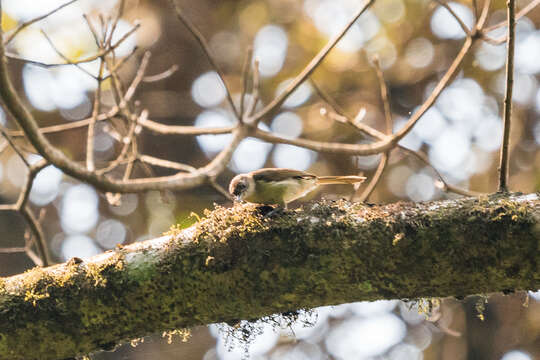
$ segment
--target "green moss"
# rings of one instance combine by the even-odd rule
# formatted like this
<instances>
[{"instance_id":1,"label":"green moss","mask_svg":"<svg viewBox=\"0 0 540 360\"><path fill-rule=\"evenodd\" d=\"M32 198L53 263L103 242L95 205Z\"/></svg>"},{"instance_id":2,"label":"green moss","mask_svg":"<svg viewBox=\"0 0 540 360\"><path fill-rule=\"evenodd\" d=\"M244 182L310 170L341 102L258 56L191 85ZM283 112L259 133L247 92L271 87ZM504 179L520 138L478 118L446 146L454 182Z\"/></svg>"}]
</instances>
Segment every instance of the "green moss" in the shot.
<instances>
[{"instance_id":1,"label":"green moss","mask_svg":"<svg viewBox=\"0 0 540 360\"><path fill-rule=\"evenodd\" d=\"M32 330L46 345L65 337L66 357L100 348L106 348L119 339L132 339L160 329L168 330L212 322L238 323L238 318L255 319L275 312L287 312L298 308L384 298L425 298L495 291L507 288L526 288L538 280L538 233L534 216L524 204L498 199L464 200L455 205L438 203L414 204L397 203L381 207L326 201L306 205L302 209L265 216L265 209L250 204L231 208L217 207L186 233L172 228L173 240L165 244L163 249L133 252L127 247L114 251L100 263L70 262L56 271L34 269L25 275L19 287L25 291L0 296L0 309L10 309L5 314L6 322L0 323L0 355L9 351L28 354L24 344L10 335L32 324Z\"/></svg>"}]
</instances>

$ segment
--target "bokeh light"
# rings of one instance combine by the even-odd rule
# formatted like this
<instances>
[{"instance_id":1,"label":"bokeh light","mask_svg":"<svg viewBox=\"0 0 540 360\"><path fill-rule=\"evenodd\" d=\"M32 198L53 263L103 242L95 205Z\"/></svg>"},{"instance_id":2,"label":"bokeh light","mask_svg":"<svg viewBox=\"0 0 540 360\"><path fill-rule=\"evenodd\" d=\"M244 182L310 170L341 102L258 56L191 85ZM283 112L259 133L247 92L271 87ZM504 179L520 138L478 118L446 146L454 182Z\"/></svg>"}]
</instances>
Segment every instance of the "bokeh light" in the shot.
<instances>
[{"instance_id":1,"label":"bokeh light","mask_svg":"<svg viewBox=\"0 0 540 360\"><path fill-rule=\"evenodd\" d=\"M194 101L202 107L213 107L218 105L225 99L226 93L225 87L218 74L214 70L203 74L196 78L192 85L191 92Z\"/></svg>"},{"instance_id":2,"label":"bokeh light","mask_svg":"<svg viewBox=\"0 0 540 360\"><path fill-rule=\"evenodd\" d=\"M302 120L296 113L292 112L283 112L278 115L274 118L272 122L271 127L272 132L278 134L282 137L286 138L291 139L297 138L302 133L303 129L303 125Z\"/></svg>"},{"instance_id":3,"label":"bokeh light","mask_svg":"<svg viewBox=\"0 0 540 360\"><path fill-rule=\"evenodd\" d=\"M505 353L501 359L502 360L532 360L531 356L523 351L515 350Z\"/></svg>"},{"instance_id":4,"label":"bokeh light","mask_svg":"<svg viewBox=\"0 0 540 360\"><path fill-rule=\"evenodd\" d=\"M220 110L207 110L199 114L195 120L195 126L203 128L206 127L224 127L231 126L233 123L231 114L223 110L219 109ZM207 156L212 156L223 149L232 139L232 134L222 134L220 135L202 135L197 137L197 141Z\"/></svg>"},{"instance_id":5,"label":"bokeh light","mask_svg":"<svg viewBox=\"0 0 540 360\"><path fill-rule=\"evenodd\" d=\"M275 167L279 167L290 168L303 171L308 169L315 160L317 156L317 153L310 150L292 145L284 144L276 145L272 155L272 161Z\"/></svg>"},{"instance_id":6,"label":"bokeh light","mask_svg":"<svg viewBox=\"0 0 540 360\"><path fill-rule=\"evenodd\" d=\"M70 234L79 234L86 233L94 228L98 220L98 205L99 201L96 191L90 186L83 184L79 184L70 186L63 196L60 212L61 226L65 233Z\"/></svg>"},{"instance_id":7,"label":"bokeh light","mask_svg":"<svg viewBox=\"0 0 540 360\"><path fill-rule=\"evenodd\" d=\"M103 221L98 225L96 233L96 240L103 248L108 249L113 249L116 245L121 244L125 241L126 237L127 231L126 227L120 221L113 219L108 219Z\"/></svg>"},{"instance_id":8,"label":"bokeh light","mask_svg":"<svg viewBox=\"0 0 540 360\"><path fill-rule=\"evenodd\" d=\"M254 59L259 60L259 67L260 75L264 77L269 77L277 74L281 69L284 63L287 52L288 42L288 37L286 32L280 26L274 25L267 25L259 30L254 40Z\"/></svg>"},{"instance_id":9,"label":"bokeh light","mask_svg":"<svg viewBox=\"0 0 540 360\"><path fill-rule=\"evenodd\" d=\"M120 216L126 216L131 214L137 209L138 203L138 199L139 199L137 194L122 194L120 201L118 205L113 205L109 204L109 210L114 214Z\"/></svg>"},{"instance_id":10,"label":"bokeh light","mask_svg":"<svg viewBox=\"0 0 540 360\"><path fill-rule=\"evenodd\" d=\"M55 199L59 193L60 184L64 174L57 168L52 165L49 165L41 170L34 179L29 198L32 203L39 206L43 206L49 203Z\"/></svg>"},{"instance_id":11,"label":"bokeh light","mask_svg":"<svg viewBox=\"0 0 540 360\"><path fill-rule=\"evenodd\" d=\"M431 64L435 53L434 48L432 44L428 39L424 38L416 38L409 42L405 51L405 59L409 65L415 68L421 68L426 67Z\"/></svg>"},{"instance_id":12,"label":"bokeh light","mask_svg":"<svg viewBox=\"0 0 540 360\"><path fill-rule=\"evenodd\" d=\"M328 352L333 356L340 359L363 359L382 354L392 346L398 343L405 337L406 331L406 327L402 320L398 317L392 314L384 314L382 315L366 318L362 318L354 316L345 320L340 324L331 329L325 341Z\"/></svg>"},{"instance_id":13,"label":"bokeh light","mask_svg":"<svg viewBox=\"0 0 540 360\"><path fill-rule=\"evenodd\" d=\"M85 235L72 235L67 237L62 243L61 248L61 252L64 262L74 257L77 257L83 259L96 255L103 251L97 246L95 244L91 238Z\"/></svg>"}]
</instances>

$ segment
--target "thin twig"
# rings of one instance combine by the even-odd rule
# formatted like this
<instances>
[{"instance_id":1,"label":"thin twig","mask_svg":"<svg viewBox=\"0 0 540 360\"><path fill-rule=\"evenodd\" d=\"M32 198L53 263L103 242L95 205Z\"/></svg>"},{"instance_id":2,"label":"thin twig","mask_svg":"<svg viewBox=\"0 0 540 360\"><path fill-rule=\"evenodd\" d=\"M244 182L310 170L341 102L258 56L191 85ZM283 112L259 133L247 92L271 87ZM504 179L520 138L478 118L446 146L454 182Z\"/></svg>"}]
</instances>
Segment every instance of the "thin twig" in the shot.
<instances>
[{"instance_id":1,"label":"thin twig","mask_svg":"<svg viewBox=\"0 0 540 360\"><path fill-rule=\"evenodd\" d=\"M473 14L475 21L478 21L479 14L478 11L478 7L477 0L472 0L472 6Z\"/></svg>"},{"instance_id":2,"label":"thin twig","mask_svg":"<svg viewBox=\"0 0 540 360\"><path fill-rule=\"evenodd\" d=\"M29 198L30 194L35 178L41 170L45 168L49 163L45 159L41 159L41 160L34 164L29 166L29 173L25 184L19 195L19 197L15 205L16 209L20 211L20 210L26 206Z\"/></svg>"},{"instance_id":3,"label":"thin twig","mask_svg":"<svg viewBox=\"0 0 540 360\"><path fill-rule=\"evenodd\" d=\"M30 165L27 160L22 150L17 145L11 137L9 133L5 130L3 126L0 125L0 133L5 139L9 144L11 147L28 168Z\"/></svg>"},{"instance_id":4,"label":"thin twig","mask_svg":"<svg viewBox=\"0 0 540 360\"><path fill-rule=\"evenodd\" d=\"M391 109L390 98L379 59L376 55L373 59L374 68L377 76L381 97L383 104L384 114L386 129L386 136L391 136L393 129L393 123ZM359 201L363 202L367 200L381 179L388 162L390 155L390 150L385 151L383 154L376 170L365 189L359 197Z\"/></svg>"},{"instance_id":5,"label":"thin twig","mask_svg":"<svg viewBox=\"0 0 540 360\"><path fill-rule=\"evenodd\" d=\"M257 113L252 116L251 122L255 123L277 110L286 100L311 74L326 57L329 53L353 25L356 21L374 2L374 0L369 0L359 8L344 28L330 40L298 75L290 82L286 88L267 105Z\"/></svg>"},{"instance_id":6,"label":"thin twig","mask_svg":"<svg viewBox=\"0 0 540 360\"><path fill-rule=\"evenodd\" d=\"M36 245L38 249L43 266L48 266L51 264L45 240L45 236L41 224L37 220L28 205L26 205L21 209L21 213L27 222L33 234L35 241Z\"/></svg>"},{"instance_id":7,"label":"thin twig","mask_svg":"<svg viewBox=\"0 0 540 360\"><path fill-rule=\"evenodd\" d=\"M100 111L101 99L101 93L102 79L105 63L105 59L100 59L100 64L99 71L97 79L97 87L94 95L94 99L93 110L88 127L87 135L86 154L86 166L89 171L94 171L95 167L94 158L94 151L95 129L96 120L98 115Z\"/></svg>"},{"instance_id":8,"label":"thin twig","mask_svg":"<svg viewBox=\"0 0 540 360\"><path fill-rule=\"evenodd\" d=\"M471 36L471 31L463 21L447 3L442 0L434 0L438 3L448 11L451 15L458 23L467 36Z\"/></svg>"},{"instance_id":9,"label":"thin twig","mask_svg":"<svg viewBox=\"0 0 540 360\"><path fill-rule=\"evenodd\" d=\"M135 46L131 52L126 56L125 56L119 61L114 64L113 68L109 70L111 73L118 70L137 52L138 48L138 46ZM103 79L107 79L110 75L108 75L108 76Z\"/></svg>"},{"instance_id":10,"label":"thin twig","mask_svg":"<svg viewBox=\"0 0 540 360\"><path fill-rule=\"evenodd\" d=\"M26 248L24 247L11 247L9 248L0 248L0 253L17 253L26 252Z\"/></svg>"},{"instance_id":11,"label":"thin twig","mask_svg":"<svg viewBox=\"0 0 540 360\"><path fill-rule=\"evenodd\" d=\"M346 117L346 113L344 109L321 87L318 84L313 78L310 78L310 82L315 91L319 97L331 107L334 112L342 116Z\"/></svg>"},{"instance_id":12,"label":"thin twig","mask_svg":"<svg viewBox=\"0 0 540 360\"><path fill-rule=\"evenodd\" d=\"M248 89L249 72L250 68L251 60L253 53L253 48L249 47L246 53L243 65L242 72L243 87L240 99L240 120L243 121L245 102L245 97L247 93Z\"/></svg>"},{"instance_id":13,"label":"thin twig","mask_svg":"<svg viewBox=\"0 0 540 360\"><path fill-rule=\"evenodd\" d=\"M119 21L123 14L125 6L125 0L121 0L119 6L116 16L113 22L112 23L111 29L107 37L104 36L104 41L105 47L109 47L111 44L112 38L113 36Z\"/></svg>"},{"instance_id":14,"label":"thin twig","mask_svg":"<svg viewBox=\"0 0 540 360\"><path fill-rule=\"evenodd\" d=\"M86 14L83 14L83 17L94 39L94 41L97 47L101 49L102 47L102 42L100 39L96 29L95 28L91 22L89 18Z\"/></svg>"},{"instance_id":15,"label":"thin twig","mask_svg":"<svg viewBox=\"0 0 540 360\"><path fill-rule=\"evenodd\" d=\"M143 163L161 167L166 168L173 169L181 171L189 172L191 173L196 171L196 168L189 165L163 159L161 159L147 155L138 155L138 160Z\"/></svg>"},{"instance_id":16,"label":"thin twig","mask_svg":"<svg viewBox=\"0 0 540 360\"><path fill-rule=\"evenodd\" d=\"M258 101L259 101L260 85L259 59L255 59L253 63L252 84L252 91L250 99L250 103L247 110L247 116L252 116L256 109Z\"/></svg>"},{"instance_id":17,"label":"thin twig","mask_svg":"<svg viewBox=\"0 0 540 360\"><path fill-rule=\"evenodd\" d=\"M223 72L211 54L210 46L208 44L206 40L198 28L192 23L190 19L186 17L182 10L175 0L170 0L171 5L174 7L177 17L184 25L190 32L194 37L202 49L207 59L218 75L221 80L226 91L226 97L229 104L236 118L240 120L240 115L233 101L231 92L225 80L225 77Z\"/></svg>"},{"instance_id":18,"label":"thin twig","mask_svg":"<svg viewBox=\"0 0 540 360\"><path fill-rule=\"evenodd\" d=\"M215 177L211 177L209 181L210 185L224 197L229 200L233 201L234 199L232 195L217 182Z\"/></svg>"},{"instance_id":19,"label":"thin twig","mask_svg":"<svg viewBox=\"0 0 540 360\"><path fill-rule=\"evenodd\" d=\"M390 97L388 91L379 59L376 55L373 59L373 62L376 73L378 79L381 97L383 104L384 113L386 129L386 135L391 135L393 128L393 123L391 111Z\"/></svg>"},{"instance_id":20,"label":"thin twig","mask_svg":"<svg viewBox=\"0 0 540 360\"><path fill-rule=\"evenodd\" d=\"M357 200L360 202L365 202L369 197L379 182L386 167L388 163L389 151L382 154L381 159L375 172L364 190ZM353 196L357 193L355 192Z\"/></svg>"},{"instance_id":21,"label":"thin twig","mask_svg":"<svg viewBox=\"0 0 540 360\"><path fill-rule=\"evenodd\" d=\"M99 81L98 78L83 67L78 63L72 61L66 56L58 49L50 38L42 28L41 31L42 34L53 49L57 54L59 56L68 64L74 65L80 70L88 75L94 79Z\"/></svg>"},{"instance_id":22,"label":"thin twig","mask_svg":"<svg viewBox=\"0 0 540 360\"><path fill-rule=\"evenodd\" d=\"M356 121L348 116L343 115L332 111L325 111L325 109L321 109L321 115L330 118L331 120L350 125L354 128L360 130L364 133L378 140L390 139L390 136L388 136L378 130L359 121Z\"/></svg>"},{"instance_id":23,"label":"thin twig","mask_svg":"<svg viewBox=\"0 0 540 360\"><path fill-rule=\"evenodd\" d=\"M21 31L27 27L52 15L67 6L68 6L77 1L78 0L72 0L68 2L61 5L47 13L30 20L24 22L11 32L4 41L4 46L8 45L15 37Z\"/></svg>"},{"instance_id":24,"label":"thin twig","mask_svg":"<svg viewBox=\"0 0 540 360\"><path fill-rule=\"evenodd\" d=\"M143 56L141 63L133 80L126 92L125 91L124 99L131 99L140 83L143 79L150 60L151 54L148 50ZM123 100L125 104L127 100ZM122 102L119 106L122 107Z\"/></svg>"},{"instance_id":25,"label":"thin twig","mask_svg":"<svg viewBox=\"0 0 540 360\"><path fill-rule=\"evenodd\" d=\"M504 102L504 110L503 141L502 141L500 161L499 172L499 192L508 192L508 187L507 183L508 179L509 161L509 145L511 125L512 97L514 78L514 59L515 37L515 0L507 0L507 13L508 29L506 73L506 90Z\"/></svg>"},{"instance_id":26,"label":"thin twig","mask_svg":"<svg viewBox=\"0 0 540 360\"><path fill-rule=\"evenodd\" d=\"M149 119L139 120L139 125L140 125L147 129L160 134L173 135L214 135L231 133L234 130L235 126L223 127L204 127L190 126L170 125L166 125L153 121Z\"/></svg>"},{"instance_id":27,"label":"thin twig","mask_svg":"<svg viewBox=\"0 0 540 360\"><path fill-rule=\"evenodd\" d=\"M419 151L415 151L399 145L399 149L407 153L412 155L422 162L434 171L442 185L442 190L445 191L454 193L465 196L473 197L477 197L484 194L483 193L462 189L447 183L444 178L442 174L431 164L427 156L423 153Z\"/></svg>"},{"instance_id":28,"label":"thin twig","mask_svg":"<svg viewBox=\"0 0 540 360\"><path fill-rule=\"evenodd\" d=\"M132 119L129 127L127 135L122 139L122 147L120 152L116 159L111 162L107 167L98 170L95 172L99 175L101 175L111 171L119 165L126 157L130 146L136 134L135 131L138 121L136 115L132 115ZM139 118L145 118L149 112L147 110L143 110Z\"/></svg>"},{"instance_id":29,"label":"thin twig","mask_svg":"<svg viewBox=\"0 0 540 360\"><path fill-rule=\"evenodd\" d=\"M144 76L142 80L143 82L150 83L160 81L165 79L171 76L178 71L179 67L176 63L169 68L161 73L154 75Z\"/></svg>"},{"instance_id":30,"label":"thin twig","mask_svg":"<svg viewBox=\"0 0 540 360\"><path fill-rule=\"evenodd\" d=\"M477 32L482 30L484 27L488 17L489 11L491 4L491 0L485 0L484 3L479 19L478 19L475 27L477 30Z\"/></svg>"}]
</instances>

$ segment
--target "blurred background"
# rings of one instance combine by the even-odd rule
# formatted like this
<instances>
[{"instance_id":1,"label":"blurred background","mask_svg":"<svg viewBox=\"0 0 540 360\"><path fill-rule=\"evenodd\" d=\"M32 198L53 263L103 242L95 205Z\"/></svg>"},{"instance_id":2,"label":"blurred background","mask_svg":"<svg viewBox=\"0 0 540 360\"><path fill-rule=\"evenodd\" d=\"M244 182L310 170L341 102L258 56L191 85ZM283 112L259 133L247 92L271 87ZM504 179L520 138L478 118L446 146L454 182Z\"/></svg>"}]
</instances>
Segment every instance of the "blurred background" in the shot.
<instances>
[{"instance_id":1,"label":"blurred background","mask_svg":"<svg viewBox=\"0 0 540 360\"><path fill-rule=\"evenodd\" d=\"M287 330L263 326L257 339L247 348L228 346L216 325L192 329L192 337L185 343L178 337L150 336L111 352L92 355L92 359L239 359L247 355L254 359L488 359L525 360L540 359L540 292L490 296L481 315L478 311L479 297L463 301L445 300L429 317L419 313L417 305L396 300L338 305L315 309L311 319L315 326L305 327L300 323ZM384 115L377 78L372 62L375 55L379 58L390 94L395 130L399 129L426 97L458 52L466 35L446 9L429 0L376 0L314 73L313 78L351 116L366 111L362 121L384 132ZM497 46L478 41L467 56L458 75L400 145L427 153L431 166L399 150L392 151L389 164L368 202L423 201L456 197L442 191L435 168L449 185L485 193L496 191L498 154L502 136L502 101L505 88L505 44ZM268 104L347 21L362 2L354 0L177 0L189 18L202 30L237 102L242 90L242 64L249 46L260 63L262 104ZM49 166L38 174L30 195L31 207L39 214L53 261L62 262L75 256L85 258L122 244L154 238L177 223L187 227L197 220L195 215L217 203L228 206L230 202L209 185L176 194L153 192L123 195L119 206L110 206L104 195ZM113 43L139 21L142 27L116 50L117 58L128 56L136 46L140 49L126 63L120 75L128 83L138 69L144 50L152 51L147 75L158 74L177 64L178 72L160 82L143 83L135 96L152 120L173 125L228 126L233 123L223 84L186 28L177 20L168 1L128 0ZM540 70L540 9L535 9L517 23L513 124L511 139L510 190L531 193L539 189L540 95L538 82ZM96 81L74 66L42 67L10 59L11 76L42 127L84 119L91 114ZM43 28L61 52L76 60L96 52L94 40L81 16L86 13L98 25L100 14L114 17L118 1L80 0L21 32L10 44L7 50L24 58L48 63L63 62L40 32ZM322 175L363 173L370 178L382 155L362 157L322 154L289 145L273 145L254 139L245 139L235 152L230 165L217 181L224 187L235 174L265 167L289 167ZM326 105L307 81L286 101L277 115L260 126L286 137L355 143L369 141L350 128L320 115ZM165 136L143 131L138 135L141 153L197 166L207 164L228 142L231 135ZM28 169L9 146L0 153L0 203L13 203L23 186ZM7 31L62 4L66 0L2 0L2 28ZM0 248L23 247L26 225L19 213L0 211ZM50 135L49 139L73 159L84 160L86 129L82 128ZM0 253L0 276L14 275L34 266L25 253ZM99 124L95 143L96 161L112 160L121 145ZM470 1L448 3L468 27L475 21ZM505 20L505 1L493 1L488 25ZM337 186L324 193L325 198L354 198L353 189ZM0 108L0 125L16 130L15 122ZM104 82L103 106L113 106L113 94ZM494 38L506 34L505 26L489 34ZM98 62L82 65L96 74ZM142 169L135 168L134 176L146 176ZM531 0L517 0L519 10ZM156 176L172 172L157 168ZM323 194L315 192L308 198L319 199ZM39 160L37 154L28 157L30 163Z\"/></svg>"}]
</instances>

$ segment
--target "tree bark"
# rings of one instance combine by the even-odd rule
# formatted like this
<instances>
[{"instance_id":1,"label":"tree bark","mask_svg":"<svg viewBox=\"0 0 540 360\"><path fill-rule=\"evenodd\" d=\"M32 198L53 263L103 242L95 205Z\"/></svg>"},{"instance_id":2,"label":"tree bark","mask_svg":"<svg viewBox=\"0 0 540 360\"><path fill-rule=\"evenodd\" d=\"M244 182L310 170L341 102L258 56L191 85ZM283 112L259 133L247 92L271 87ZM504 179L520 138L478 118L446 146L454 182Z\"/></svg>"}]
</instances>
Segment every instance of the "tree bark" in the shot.
<instances>
[{"instance_id":1,"label":"tree bark","mask_svg":"<svg viewBox=\"0 0 540 360\"><path fill-rule=\"evenodd\" d=\"M160 331L239 319L253 319L273 313L364 300L404 298L464 296L472 294L519 290L536 290L539 286L540 199L537 194L522 195L508 194L424 203L403 203L375 206L338 201L323 201L307 204L301 209L265 215L266 209L251 205L238 205L232 208L217 208L191 228L172 231L163 237L119 248L83 261L75 258L66 263L44 268L36 268L22 274L0 280L0 359L62 359L113 347L118 342Z\"/></svg>"}]
</instances>

